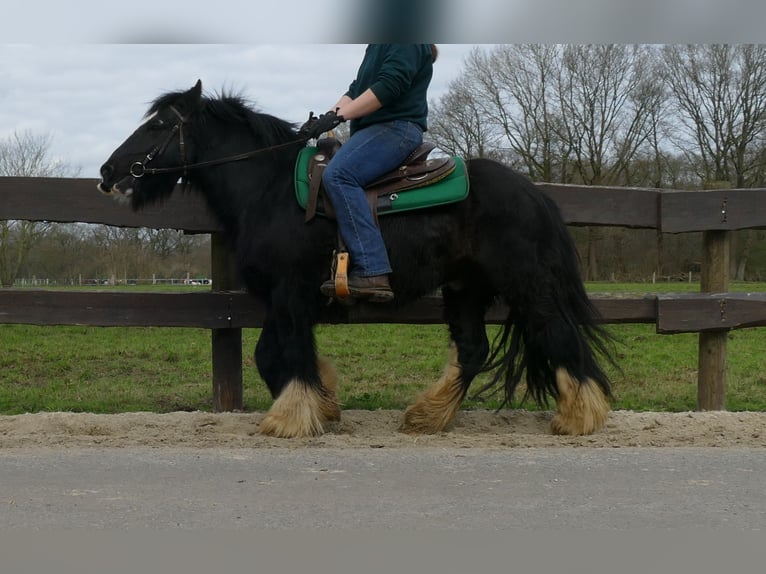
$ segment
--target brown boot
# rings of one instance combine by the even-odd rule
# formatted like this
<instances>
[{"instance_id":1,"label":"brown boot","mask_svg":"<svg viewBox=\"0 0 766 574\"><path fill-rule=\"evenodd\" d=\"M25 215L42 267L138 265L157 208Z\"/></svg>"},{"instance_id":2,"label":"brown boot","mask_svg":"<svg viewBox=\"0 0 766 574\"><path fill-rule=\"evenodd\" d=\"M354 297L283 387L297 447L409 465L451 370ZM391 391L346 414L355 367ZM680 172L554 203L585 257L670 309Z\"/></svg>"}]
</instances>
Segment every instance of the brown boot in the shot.
<instances>
[{"instance_id":1,"label":"brown boot","mask_svg":"<svg viewBox=\"0 0 766 574\"><path fill-rule=\"evenodd\" d=\"M388 274L368 277L349 276L348 283L348 288L352 297L361 300L377 303L384 303L389 302L394 298L394 294L390 286Z\"/></svg>"},{"instance_id":2,"label":"brown boot","mask_svg":"<svg viewBox=\"0 0 766 574\"><path fill-rule=\"evenodd\" d=\"M389 283L388 275L377 275L379 276L366 277L350 276L348 280L348 287L351 297L355 299L377 303L385 303L390 301L395 297ZM336 298L335 283L333 279L323 282L320 289L324 296Z\"/></svg>"},{"instance_id":3,"label":"brown boot","mask_svg":"<svg viewBox=\"0 0 766 574\"><path fill-rule=\"evenodd\" d=\"M320 286L320 290L323 295L327 297L334 298L336 297L336 290L335 283L334 279L329 279Z\"/></svg>"}]
</instances>

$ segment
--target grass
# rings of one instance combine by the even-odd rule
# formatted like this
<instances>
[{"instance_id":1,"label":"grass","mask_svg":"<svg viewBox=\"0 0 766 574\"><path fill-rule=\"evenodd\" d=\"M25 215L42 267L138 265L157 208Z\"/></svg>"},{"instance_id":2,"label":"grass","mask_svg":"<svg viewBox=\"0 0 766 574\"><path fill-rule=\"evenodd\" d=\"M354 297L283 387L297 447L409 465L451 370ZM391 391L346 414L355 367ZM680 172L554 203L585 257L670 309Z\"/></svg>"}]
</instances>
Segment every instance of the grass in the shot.
<instances>
[{"instance_id":1,"label":"grass","mask_svg":"<svg viewBox=\"0 0 766 574\"><path fill-rule=\"evenodd\" d=\"M0 414L47 411L77 411L101 413L140 411L210 410L212 406L212 371L209 330L185 328L40 327L24 325L0 325ZM333 360L341 377L340 397L345 409L404 409L419 392L439 377L447 357L447 330L442 325L321 325L316 329L319 352ZM689 411L696 407L697 334L657 335L653 325L610 325L610 329L621 341L616 350L620 371L608 368L614 383L616 409L659 411ZM764 370L765 328L736 330L730 334L727 409L766 411L766 374ZM267 410L272 400L258 375L251 356L260 330L243 330L243 369L245 410ZM611 284L589 284L590 292L657 292L699 290L687 284L627 285ZM497 408L498 399L483 401L469 398L464 408ZM766 284L732 284L731 291L766 291ZM478 379L471 389L478 389L483 381ZM491 338L497 327L490 326L488 330ZM536 408L530 401L522 406Z\"/></svg>"},{"instance_id":2,"label":"grass","mask_svg":"<svg viewBox=\"0 0 766 574\"><path fill-rule=\"evenodd\" d=\"M622 283L600 282L591 282L586 285L587 290L592 293L675 293L700 292L700 285L699 281L688 282L686 281L678 281L676 282L659 282L654 284L648 283ZM731 281L729 287L729 291L734 292L766 292L766 283L762 282L753 282Z\"/></svg>"}]
</instances>

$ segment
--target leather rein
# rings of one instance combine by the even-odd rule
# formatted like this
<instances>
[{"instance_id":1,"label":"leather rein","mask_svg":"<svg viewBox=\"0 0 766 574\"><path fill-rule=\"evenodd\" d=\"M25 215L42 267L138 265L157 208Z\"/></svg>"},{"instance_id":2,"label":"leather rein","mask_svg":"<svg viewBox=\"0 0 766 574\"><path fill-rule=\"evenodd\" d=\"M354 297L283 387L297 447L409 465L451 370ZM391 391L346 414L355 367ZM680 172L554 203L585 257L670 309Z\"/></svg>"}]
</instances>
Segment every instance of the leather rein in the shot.
<instances>
[{"instance_id":1,"label":"leather rein","mask_svg":"<svg viewBox=\"0 0 766 574\"><path fill-rule=\"evenodd\" d=\"M190 117L182 115L172 104L170 108L179 119L161 145L155 145L146 155L142 161L137 161L131 164L129 172L131 176L137 179L147 175L182 172L183 177L186 177L188 170L211 166L248 159L262 153L277 149L294 145L305 141L303 137L295 140L230 156L194 163L186 163L185 141L183 127ZM151 168L146 167L149 162L164 153L177 132L179 136L179 143L182 165L169 167Z\"/></svg>"}]
</instances>

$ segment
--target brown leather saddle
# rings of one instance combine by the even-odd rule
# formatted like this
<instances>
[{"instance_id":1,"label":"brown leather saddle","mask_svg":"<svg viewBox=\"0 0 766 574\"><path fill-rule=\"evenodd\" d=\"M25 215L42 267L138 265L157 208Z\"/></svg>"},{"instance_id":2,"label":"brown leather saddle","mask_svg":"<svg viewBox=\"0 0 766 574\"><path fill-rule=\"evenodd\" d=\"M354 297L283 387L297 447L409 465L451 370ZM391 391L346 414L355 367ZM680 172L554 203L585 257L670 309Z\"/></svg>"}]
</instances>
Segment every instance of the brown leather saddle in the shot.
<instances>
[{"instance_id":1,"label":"brown leather saddle","mask_svg":"<svg viewBox=\"0 0 766 574\"><path fill-rule=\"evenodd\" d=\"M431 142L423 142L398 168L378 178L366 187L365 191L376 225L378 221L378 209L388 205L395 199L397 193L429 185L449 176L456 168L456 162L452 156L428 157L437 146ZM306 207L305 222L310 221L316 214L320 202L325 216L335 218L331 203L324 193L322 183L322 173L330 160L342 145L336 138L322 138L317 143L318 152L310 159L308 166L309 194Z\"/></svg>"}]
</instances>

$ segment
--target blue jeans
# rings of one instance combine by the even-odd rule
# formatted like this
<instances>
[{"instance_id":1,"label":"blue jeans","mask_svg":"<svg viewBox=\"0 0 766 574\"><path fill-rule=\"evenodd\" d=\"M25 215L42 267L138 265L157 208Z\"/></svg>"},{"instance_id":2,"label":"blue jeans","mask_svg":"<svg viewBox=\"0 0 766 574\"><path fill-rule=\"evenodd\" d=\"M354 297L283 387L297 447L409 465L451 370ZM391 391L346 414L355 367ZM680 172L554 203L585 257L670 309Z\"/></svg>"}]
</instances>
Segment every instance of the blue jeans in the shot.
<instances>
[{"instance_id":1,"label":"blue jeans","mask_svg":"<svg viewBox=\"0 0 766 574\"><path fill-rule=\"evenodd\" d=\"M396 120L370 126L355 132L348 141L344 143L326 167L323 176L323 185L335 211L340 233L348 249L351 263L350 274L357 276L374 276L392 272L384 242L379 229L375 223L363 190L364 186L397 167L422 143L423 133L419 125L404 120Z\"/></svg>"}]
</instances>

